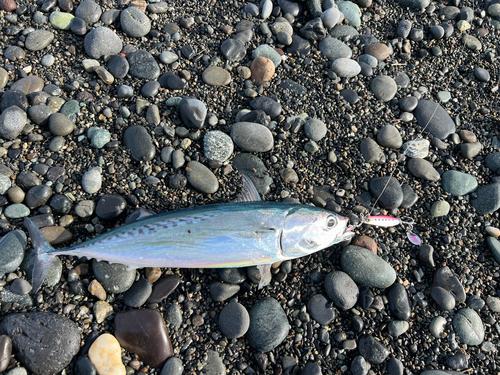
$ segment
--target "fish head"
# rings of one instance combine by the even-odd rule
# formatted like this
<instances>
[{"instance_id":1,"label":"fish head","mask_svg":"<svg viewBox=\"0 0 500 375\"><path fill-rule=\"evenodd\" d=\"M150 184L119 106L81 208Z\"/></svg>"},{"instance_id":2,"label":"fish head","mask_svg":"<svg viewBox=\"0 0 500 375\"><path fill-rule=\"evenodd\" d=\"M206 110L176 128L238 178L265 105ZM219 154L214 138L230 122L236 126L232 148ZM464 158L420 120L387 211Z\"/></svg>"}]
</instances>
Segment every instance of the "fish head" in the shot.
<instances>
[{"instance_id":1,"label":"fish head","mask_svg":"<svg viewBox=\"0 0 500 375\"><path fill-rule=\"evenodd\" d=\"M281 247L284 255L291 258L298 257L310 254L326 248L335 244L351 238L354 234L346 231L349 222L347 218L343 217L332 212L314 207L302 207L297 209L290 211L284 221L281 236Z\"/></svg>"}]
</instances>

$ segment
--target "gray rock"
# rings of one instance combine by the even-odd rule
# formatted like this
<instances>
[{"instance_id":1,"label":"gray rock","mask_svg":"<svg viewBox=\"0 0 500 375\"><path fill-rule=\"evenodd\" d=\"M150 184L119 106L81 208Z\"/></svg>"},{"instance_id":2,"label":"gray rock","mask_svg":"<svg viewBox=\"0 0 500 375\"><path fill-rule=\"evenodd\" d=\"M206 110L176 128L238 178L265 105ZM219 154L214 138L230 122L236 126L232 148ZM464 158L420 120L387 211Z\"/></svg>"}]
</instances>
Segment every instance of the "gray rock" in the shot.
<instances>
[{"instance_id":1,"label":"gray rock","mask_svg":"<svg viewBox=\"0 0 500 375\"><path fill-rule=\"evenodd\" d=\"M474 345L479 345L483 342L485 333L483 324L479 315L473 310L468 308L465 308L458 311L453 320L453 325L461 341L465 344L473 346Z\"/></svg>"},{"instance_id":2,"label":"gray rock","mask_svg":"<svg viewBox=\"0 0 500 375\"><path fill-rule=\"evenodd\" d=\"M418 104L414 111L419 126L439 139L444 139L457 130L454 122L444 108L437 103L429 100L419 100Z\"/></svg>"},{"instance_id":3,"label":"gray rock","mask_svg":"<svg viewBox=\"0 0 500 375\"><path fill-rule=\"evenodd\" d=\"M77 8L75 12L76 17L83 19L87 24L92 24L96 22L100 19L102 12L101 8L95 1L91 0L86 0L82 2Z\"/></svg>"},{"instance_id":4,"label":"gray rock","mask_svg":"<svg viewBox=\"0 0 500 375\"><path fill-rule=\"evenodd\" d=\"M147 131L143 126L139 125L135 125L127 128L124 134L124 143L127 148L130 149L131 153L133 159L139 161L148 161L153 159L155 154L156 150L151 137Z\"/></svg>"},{"instance_id":5,"label":"gray rock","mask_svg":"<svg viewBox=\"0 0 500 375\"><path fill-rule=\"evenodd\" d=\"M256 59L258 57L265 57L271 60L275 66L277 68L281 63L281 57L277 51L272 47L266 44L262 44L256 48L252 53L252 59Z\"/></svg>"},{"instance_id":6,"label":"gray rock","mask_svg":"<svg viewBox=\"0 0 500 375\"><path fill-rule=\"evenodd\" d=\"M263 125L249 122L238 122L233 125L231 132L231 137L235 144L239 146L243 151L250 152L266 152L272 149L274 145L274 140L271 131Z\"/></svg>"},{"instance_id":7,"label":"gray rock","mask_svg":"<svg viewBox=\"0 0 500 375\"><path fill-rule=\"evenodd\" d=\"M428 181L437 181L440 179L440 175L430 162L424 159L413 158L409 160L407 164L408 169L412 175L418 178L421 178Z\"/></svg>"},{"instance_id":8,"label":"gray rock","mask_svg":"<svg viewBox=\"0 0 500 375\"><path fill-rule=\"evenodd\" d=\"M133 283L133 284L125 293L123 299L125 305L134 308L138 308L144 305L148 299L151 295L152 291L152 284L146 279L142 278L137 281Z\"/></svg>"},{"instance_id":9,"label":"gray rock","mask_svg":"<svg viewBox=\"0 0 500 375\"><path fill-rule=\"evenodd\" d=\"M450 292L451 292L455 299L460 302L464 302L466 299L466 294L464 288L461 283L457 276L455 276L448 266L444 266L437 270L434 276L433 285L441 287Z\"/></svg>"},{"instance_id":10,"label":"gray rock","mask_svg":"<svg viewBox=\"0 0 500 375\"><path fill-rule=\"evenodd\" d=\"M235 169L249 177L252 181L256 188L259 194L264 195L268 193L270 189L270 186L273 181L271 177L269 176L268 171L261 159L254 155L246 153L238 153L233 160L233 165Z\"/></svg>"},{"instance_id":11,"label":"gray rock","mask_svg":"<svg viewBox=\"0 0 500 375\"><path fill-rule=\"evenodd\" d=\"M53 113L49 118L49 129L51 133L57 136L65 136L71 134L75 128L75 124L65 115L61 113Z\"/></svg>"},{"instance_id":12,"label":"gray rock","mask_svg":"<svg viewBox=\"0 0 500 375\"><path fill-rule=\"evenodd\" d=\"M191 98L183 98L179 105L180 115L183 122L186 127L191 128L200 129L204 127L204 124L207 113L207 109L204 103L197 99Z\"/></svg>"},{"instance_id":13,"label":"gray rock","mask_svg":"<svg viewBox=\"0 0 500 375\"><path fill-rule=\"evenodd\" d=\"M172 304L167 310L165 314L165 321L174 327L180 327L182 323L182 315L180 307L176 304Z\"/></svg>"},{"instance_id":14,"label":"gray rock","mask_svg":"<svg viewBox=\"0 0 500 375\"><path fill-rule=\"evenodd\" d=\"M431 207L430 212L433 217L438 217L447 216L449 212L450 208L450 204L448 202L441 200L437 200L439 201L434 202Z\"/></svg>"},{"instance_id":15,"label":"gray rock","mask_svg":"<svg viewBox=\"0 0 500 375\"><path fill-rule=\"evenodd\" d=\"M48 122L48 118L53 114L53 110L48 106L43 104L38 104L40 105L35 105L30 107L28 110L28 116L31 121L37 125L41 125L45 126ZM1 115L0 118L0 129L2 125Z\"/></svg>"},{"instance_id":16,"label":"gray rock","mask_svg":"<svg viewBox=\"0 0 500 375\"><path fill-rule=\"evenodd\" d=\"M148 34L151 29L151 22L145 13L138 9L134 7L129 7L122 11L120 15L120 23L123 30L128 36L136 38L142 37Z\"/></svg>"},{"instance_id":17,"label":"gray rock","mask_svg":"<svg viewBox=\"0 0 500 375\"><path fill-rule=\"evenodd\" d=\"M234 149L234 146L230 136L220 131L215 130L206 133L204 137L204 153L206 158L210 160L216 160L222 162L226 161L231 155Z\"/></svg>"},{"instance_id":18,"label":"gray rock","mask_svg":"<svg viewBox=\"0 0 500 375\"><path fill-rule=\"evenodd\" d=\"M361 25L361 12L357 4L350 1L337 1L335 4L337 5L340 11L348 22L350 26L351 25L356 28L359 28Z\"/></svg>"},{"instance_id":19,"label":"gray rock","mask_svg":"<svg viewBox=\"0 0 500 375\"><path fill-rule=\"evenodd\" d=\"M162 369L162 371L159 375L182 375L184 370L184 367L182 361L178 358L174 357L170 357L166 362Z\"/></svg>"},{"instance_id":20,"label":"gray rock","mask_svg":"<svg viewBox=\"0 0 500 375\"><path fill-rule=\"evenodd\" d=\"M409 324L407 321L401 320L394 320L390 322L389 322L388 326L387 326L389 334L394 337L398 337L405 333L409 328Z\"/></svg>"},{"instance_id":21,"label":"gray rock","mask_svg":"<svg viewBox=\"0 0 500 375\"><path fill-rule=\"evenodd\" d=\"M444 190L449 193L456 196L461 196L469 194L477 189L478 183L475 177L471 175L462 172L451 170L444 172L441 178L441 184Z\"/></svg>"},{"instance_id":22,"label":"gray rock","mask_svg":"<svg viewBox=\"0 0 500 375\"><path fill-rule=\"evenodd\" d=\"M486 69L478 67L477 66L474 70L474 74L476 78L480 81L485 82L489 82L490 78L490 74Z\"/></svg>"},{"instance_id":23,"label":"gray rock","mask_svg":"<svg viewBox=\"0 0 500 375\"><path fill-rule=\"evenodd\" d=\"M341 260L342 270L346 273L358 284L364 285L377 288L386 288L392 285L396 279L396 272L388 263L367 249L356 246L349 245L342 250Z\"/></svg>"},{"instance_id":24,"label":"gray rock","mask_svg":"<svg viewBox=\"0 0 500 375\"><path fill-rule=\"evenodd\" d=\"M217 179L215 175L205 166L199 162L195 161L190 161L187 165L187 171L186 176L190 185L198 191L202 193L208 194L212 194L216 192L219 188L219 184Z\"/></svg>"},{"instance_id":25,"label":"gray rock","mask_svg":"<svg viewBox=\"0 0 500 375\"><path fill-rule=\"evenodd\" d=\"M344 310L349 310L356 304L359 294L359 288L351 277L347 273L340 271L332 271L325 278L324 284L327 295L334 303L338 307Z\"/></svg>"},{"instance_id":26,"label":"gray rock","mask_svg":"<svg viewBox=\"0 0 500 375\"><path fill-rule=\"evenodd\" d=\"M397 91L397 85L394 79L388 76L384 75L379 75L373 79L370 85L370 91L374 94L376 98L385 102L389 101L394 98Z\"/></svg>"},{"instance_id":27,"label":"gray rock","mask_svg":"<svg viewBox=\"0 0 500 375\"><path fill-rule=\"evenodd\" d=\"M246 49L243 43L237 40L233 39L226 39L221 45L221 51L224 57L229 61L241 61L245 57L246 53Z\"/></svg>"},{"instance_id":28,"label":"gray rock","mask_svg":"<svg viewBox=\"0 0 500 375\"><path fill-rule=\"evenodd\" d=\"M0 175L0 195L5 195L11 186L11 180L8 176L1 174Z\"/></svg>"},{"instance_id":29,"label":"gray rock","mask_svg":"<svg viewBox=\"0 0 500 375\"><path fill-rule=\"evenodd\" d=\"M361 71L361 66L354 60L347 58L340 58L335 60L332 64L332 71L336 73L338 77L347 78L351 78L357 76Z\"/></svg>"},{"instance_id":30,"label":"gray rock","mask_svg":"<svg viewBox=\"0 0 500 375\"><path fill-rule=\"evenodd\" d=\"M378 144L372 138L367 138L362 141L360 146L361 152L366 163L375 164L384 164L386 160L386 157L383 151Z\"/></svg>"},{"instance_id":31,"label":"gray rock","mask_svg":"<svg viewBox=\"0 0 500 375\"><path fill-rule=\"evenodd\" d=\"M27 216L31 213L30 212L29 208L23 204L20 203L16 204L12 204L8 206L4 209L4 215L8 218L16 219L17 218L22 218Z\"/></svg>"},{"instance_id":32,"label":"gray rock","mask_svg":"<svg viewBox=\"0 0 500 375\"><path fill-rule=\"evenodd\" d=\"M152 55L148 52L143 50L139 50L134 52L127 55L127 58L130 65L130 69L129 72L131 76L141 79L152 80L156 80L160 75L160 69L156 61Z\"/></svg>"},{"instance_id":33,"label":"gray rock","mask_svg":"<svg viewBox=\"0 0 500 375\"><path fill-rule=\"evenodd\" d=\"M369 362L375 364L380 364L387 358L389 354L389 350L378 341L370 335L366 334L359 339L359 351L362 356Z\"/></svg>"},{"instance_id":34,"label":"gray rock","mask_svg":"<svg viewBox=\"0 0 500 375\"><path fill-rule=\"evenodd\" d=\"M487 155L485 159L485 163L488 168L495 174L499 174L500 170L500 152L494 152L492 153Z\"/></svg>"},{"instance_id":35,"label":"gray rock","mask_svg":"<svg viewBox=\"0 0 500 375\"><path fill-rule=\"evenodd\" d=\"M480 142L474 142L470 143L464 143L460 144L460 152L462 156L463 157L469 159L473 158L479 154L482 148L482 146Z\"/></svg>"},{"instance_id":36,"label":"gray rock","mask_svg":"<svg viewBox=\"0 0 500 375\"><path fill-rule=\"evenodd\" d=\"M257 110L262 110L273 119L280 115L282 110L281 104L270 98L263 96L253 99L250 103L250 108Z\"/></svg>"},{"instance_id":37,"label":"gray rock","mask_svg":"<svg viewBox=\"0 0 500 375\"><path fill-rule=\"evenodd\" d=\"M377 134L377 142L380 146L395 149L399 149L402 145L402 138L398 130L395 126L391 125L384 125Z\"/></svg>"},{"instance_id":38,"label":"gray rock","mask_svg":"<svg viewBox=\"0 0 500 375\"><path fill-rule=\"evenodd\" d=\"M340 19L341 15L341 14L338 8L334 7L326 9L323 13L322 13L320 17L323 23L323 26L328 30L329 30L335 27Z\"/></svg>"},{"instance_id":39,"label":"gray rock","mask_svg":"<svg viewBox=\"0 0 500 375\"><path fill-rule=\"evenodd\" d=\"M136 270L128 270L128 267L124 265L116 263L111 264L105 261L98 261L93 258L92 266L96 279L98 280L107 292L116 294L125 292L131 287L135 280Z\"/></svg>"},{"instance_id":40,"label":"gray rock","mask_svg":"<svg viewBox=\"0 0 500 375\"><path fill-rule=\"evenodd\" d=\"M286 314L279 303L274 299L270 297L266 297L258 300L250 312L250 325L247 334L247 338L250 345L256 350L262 352L269 352L281 344L288 334L290 328Z\"/></svg>"},{"instance_id":41,"label":"gray rock","mask_svg":"<svg viewBox=\"0 0 500 375\"><path fill-rule=\"evenodd\" d=\"M99 168L92 168L86 172L82 177L82 186L84 191L89 194L93 194L100 190L102 183L102 178L101 173Z\"/></svg>"},{"instance_id":42,"label":"gray rock","mask_svg":"<svg viewBox=\"0 0 500 375\"><path fill-rule=\"evenodd\" d=\"M31 51L39 51L45 48L52 42L54 38L54 34L49 31L38 29L28 34L26 38L25 44L25 48Z\"/></svg>"},{"instance_id":43,"label":"gray rock","mask_svg":"<svg viewBox=\"0 0 500 375\"><path fill-rule=\"evenodd\" d=\"M316 294L309 299L308 303L307 308L312 317L321 325L328 325L334 320L336 316L336 312L333 308L328 306L330 304L328 300L321 294Z\"/></svg>"},{"instance_id":44,"label":"gray rock","mask_svg":"<svg viewBox=\"0 0 500 375\"><path fill-rule=\"evenodd\" d=\"M50 186L46 185L38 185L40 186L35 186L30 189L26 195L25 200L25 204L31 209L39 207L47 203L50 198L52 194L52 190Z\"/></svg>"},{"instance_id":45,"label":"gray rock","mask_svg":"<svg viewBox=\"0 0 500 375\"><path fill-rule=\"evenodd\" d=\"M27 122L27 117L26 112L17 106L10 106L1 113L0 118L0 137L6 140L11 140L17 138L21 133L23 129Z\"/></svg>"},{"instance_id":46,"label":"gray rock","mask_svg":"<svg viewBox=\"0 0 500 375\"><path fill-rule=\"evenodd\" d=\"M331 37L325 37L319 44L319 48L322 53L329 59L333 61L340 58L352 58L352 52L351 48L341 41L335 38Z\"/></svg>"},{"instance_id":47,"label":"gray rock","mask_svg":"<svg viewBox=\"0 0 500 375\"><path fill-rule=\"evenodd\" d=\"M500 208L500 184L494 183L479 188L476 192L476 198L471 200L471 204L475 209L477 213L483 215L492 213L496 211Z\"/></svg>"},{"instance_id":48,"label":"gray rock","mask_svg":"<svg viewBox=\"0 0 500 375\"><path fill-rule=\"evenodd\" d=\"M27 295L32 289L32 287L30 283L24 279L20 278L16 278L12 283L10 287L11 292L21 295Z\"/></svg>"},{"instance_id":49,"label":"gray rock","mask_svg":"<svg viewBox=\"0 0 500 375\"><path fill-rule=\"evenodd\" d=\"M221 302L226 300L230 298L234 295L240 290L240 286L236 284L232 284L217 282L212 282L209 287L210 295L212 299L217 302Z\"/></svg>"},{"instance_id":50,"label":"gray rock","mask_svg":"<svg viewBox=\"0 0 500 375\"><path fill-rule=\"evenodd\" d=\"M425 9L430 4L430 0L398 0L398 3L403 7L407 7L414 10L418 10Z\"/></svg>"},{"instance_id":51,"label":"gray rock","mask_svg":"<svg viewBox=\"0 0 500 375\"><path fill-rule=\"evenodd\" d=\"M411 31L412 27L412 22L408 20L401 20L398 25L397 32L396 30L396 35L402 38L407 38L409 35Z\"/></svg>"},{"instance_id":52,"label":"gray rock","mask_svg":"<svg viewBox=\"0 0 500 375\"><path fill-rule=\"evenodd\" d=\"M397 208L402 204L403 200L403 191L399 183L396 178L392 177L379 177L371 180L369 186L370 190L374 196L379 197L379 203L386 208L390 209Z\"/></svg>"},{"instance_id":53,"label":"gray rock","mask_svg":"<svg viewBox=\"0 0 500 375\"><path fill-rule=\"evenodd\" d=\"M171 156L172 161L172 164L175 169L179 169L180 168L185 164L185 156L182 150L175 150L172 153L172 158Z\"/></svg>"},{"instance_id":54,"label":"gray rock","mask_svg":"<svg viewBox=\"0 0 500 375\"><path fill-rule=\"evenodd\" d=\"M203 373L209 375L226 375L226 368L222 360L217 352L213 350L208 350L205 364L203 368Z\"/></svg>"},{"instance_id":55,"label":"gray rock","mask_svg":"<svg viewBox=\"0 0 500 375\"><path fill-rule=\"evenodd\" d=\"M432 335L437 338L441 338L445 330L445 329L447 322L446 318L445 318L441 316L437 316L432 319L432 320L429 326L429 330Z\"/></svg>"},{"instance_id":56,"label":"gray rock","mask_svg":"<svg viewBox=\"0 0 500 375\"><path fill-rule=\"evenodd\" d=\"M355 357L351 363L350 370L352 374L353 375L366 375L372 366L361 356L359 355Z\"/></svg>"},{"instance_id":57,"label":"gray rock","mask_svg":"<svg viewBox=\"0 0 500 375\"><path fill-rule=\"evenodd\" d=\"M121 40L115 32L110 29L106 27L97 27L99 28L92 29L86 36L84 40L84 47L86 52L90 57L94 59L98 59L105 55L115 55L121 52L123 46Z\"/></svg>"},{"instance_id":58,"label":"gray rock","mask_svg":"<svg viewBox=\"0 0 500 375\"><path fill-rule=\"evenodd\" d=\"M386 294L389 302L389 306L392 317L395 319L404 321L409 319L411 314L411 309L409 301L407 292L405 288L401 283L395 283L388 289Z\"/></svg>"},{"instance_id":59,"label":"gray rock","mask_svg":"<svg viewBox=\"0 0 500 375\"><path fill-rule=\"evenodd\" d=\"M248 331L250 324L250 317L248 312L245 307L237 302L233 301L223 308L219 316L219 326L221 331L226 337L231 338L238 338L243 336Z\"/></svg>"},{"instance_id":60,"label":"gray rock","mask_svg":"<svg viewBox=\"0 0 500 375\"><path fill-rule=\"evenodd\" d=\"M318 119L308 119L304 125L304 131L307 138L317 142L324 138L327 132L327 128L325 123L322 121Z\"/></svg>"},{"instance_id":61,"label":"gray rock","mask_svg":"<svg viewBox=\"0 0 500 375\"><path fill-rule=\"evenodd\" d=\"M0 276L13 272L20 266L24 258L27 241L27 238L25 233L19 230L14 230L2 237L0 241Z\"/></svg>"},{"instance_id":62,"label":"gray rock","mask_svg":"<svg viewBox=\"0 0 500 375\"><path fill-rule=\"evenodd\" d=\"M26 367L36 374L41 375L48 375L58 373L68 365L80 349L80 332L77 326L69 318L59 315L47 312L34 312L32 313L26 313L10 314L6 316L1 325L1 330L9 335L16 351L16 355Z\"/></svg>"}]
</instances>

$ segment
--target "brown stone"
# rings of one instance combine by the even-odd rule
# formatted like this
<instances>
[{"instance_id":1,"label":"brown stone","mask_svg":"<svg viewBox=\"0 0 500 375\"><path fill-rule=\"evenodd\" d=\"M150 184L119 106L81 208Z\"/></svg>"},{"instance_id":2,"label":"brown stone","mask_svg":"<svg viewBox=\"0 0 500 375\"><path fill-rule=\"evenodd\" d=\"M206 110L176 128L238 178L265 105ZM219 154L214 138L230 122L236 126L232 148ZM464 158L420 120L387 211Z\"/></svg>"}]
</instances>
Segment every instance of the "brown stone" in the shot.
<instances>
[{"instance_id":1,"label":"brown stone","mask_svg":"<svg viewBox=\"0 0 500 375\"><path fill-rule=\"evenodd\" d=\"M383 61L388 58L390 54L390 50L387 45L386 45L382 43L375 43L365 47L364 53L374 56L379 61Z\"/></svg>"},{"instance_id":2,"label":"brown stone","mask_svg":"<svg viewBox=\"0 0 500 375\"><path fill-rule=\"evenodd\" d=\"M0 372L3 372L8 366L10 362L10 358L12 354L12 342L8 335L1 335L0 338Z\"/></svg>"},{"instance_id":3,"label":"brown stone","mask_svg":"<svg viewBox=\"0 0 500 375\"><path fill-rule=\"evenodd\" d=\"M15 90L22 91L26 96L33 93L38 92L42 90L44 86L44 81L40 77L34 76L30 76L20 79L13 83L9 90L13 91Z\"/></svg>"},{"instance_id":4,"label":"brown stone","mask_svg":"<svg viewBox=\"0 0 500 375\"><path fill-rule=\"evenodd\" d=\"M166 277L157 283L153 286L153 290L150 297L148 298L147 303L158 303L165 299L176 289L179 284L180 280L178 276L174 275L167 275Z\"/></svg>"},{"instance_id":5,"label":"brown stone","mask_svg":"<svg viewBox=\"0 0 500 375\"><path fill-rule=\"evenodd\" d=\"M17 9L17 4L15 1L11 0L0 0L0 10L3 10L7 12L11 12Z\"/></svg>"},{"instance_id":6,"label":"brown stone","mask_svg":"<svg viewBox=\"0 0 500 375\"><path fill-rule=\"evenodd\" d=\"M251 76L254 81L258 86L266 82L269 82L273 76L275 72L275 68L274 64L270 59L260 56L253 60L250 68L252 73Z\"/></svg>"},{"instance_id":7,"label":"brown stone","mask_svg":"<svg viewBox=\"0 0 500 375\"><path fill-rule=\"evenodd\" d=\"M48 242L52 245L58 245L70 241L72 238L72 233L63 227L57 226L51 226L45 227L40 229L46 238Z\"/></svg>"},{"instance_id":8,"label":"brown stone","mask_svg":"<svg viewBox=\"0 0 500 375\"><path fill-rule=\"evenodd\" d=\"M163 317L158 311L149 309L141 309L122 312L116 315L114 325L115 335L120 345L128 351L137 354L140 360L151 367L160 368L173 353L173 349Z\"/></svg>"},{"instance_id":9,"label":"brown stone","mask_svg":"<svg viewBox=\"0 0 500 375\"><path fill-rule=\"evenodd\" d=\"M362 247L367 249L376 254L378 250L376 242L371 238L365 235L361 235L361 236L356 237L352 240L351 245Z\"/></svg>"},{"instance_id":10,"label":"brown stone","mask_svg":"<svg viewBox=\"0 0 500 375\"><path fill-rule=\"evenodd\" d=\"M145 269L145 276L147 280L151 283L153 283L157 281L161 276L162 275L161 268L157 267L149 267Z\"/></svg>"},{"instance_id":11,"label":"brown stone","mask_svg":"<svg viewBox=\"0 0 500 375\"><path fill-rule=\"evenodd\" d=\"M106 292L102 285L96 280L95 279L88 285L88 290L90 293L92 295L103 301L106 299Z\"/></svg>"},{"instance_id":12,"label":"brown stone","mask_svg":"<svg viewBox=\"0 0 500 375\"><path fill-rule=\"evenodd\" d=\"M101 66L95 66L94 69L94 71L104 83L109 85L113 83L114 81L114 76L103 67Z\"/></svg>"},{"instance_id":13,"label":"brown stone","mask_svg":"<svg viewBox=\"0 0 500 375\"><path fill-rule=\"evenodd\" d=\"M473 143L477 141L477 138L473 132L468 130L460 130L459 135L462 140L467 143Z\"/></svg>"},{"instance_id":14,"label":"brown stone","mask_svg":"<svg viewBox=\"0 0 500 375\"><path fill-rule=\"evenodd\" d=\"M73 1L71 0L58 0L58 5L61 9L63 12L67 12L70 13L73 11L74 7Z\"/></svg>"},{"instance_id":15,"label":"brown stone","mask_svg":"<svg viewBox=\"0 0 500 375\"><path fill-rule=\"evenodd\" d=\"M146 9L148 4L147 3L145 0L133 0L130 4L131 7L134 7L142 11L143 12L145 12Z\"/></svg>"}]
</instances>

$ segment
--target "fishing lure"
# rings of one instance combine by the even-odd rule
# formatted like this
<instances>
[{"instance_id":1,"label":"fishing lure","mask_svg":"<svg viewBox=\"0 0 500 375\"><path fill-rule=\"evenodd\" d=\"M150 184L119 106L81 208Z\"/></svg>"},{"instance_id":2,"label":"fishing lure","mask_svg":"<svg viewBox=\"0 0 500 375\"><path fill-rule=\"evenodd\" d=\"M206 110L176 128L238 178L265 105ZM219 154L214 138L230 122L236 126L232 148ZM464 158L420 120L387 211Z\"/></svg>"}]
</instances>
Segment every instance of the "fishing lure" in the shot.
<instances>
[{"instance_id":1,"label":"fishing lure","mask_svg":"<svg viewBox=\"0 0 500 375\"><path fill-rule=\"evenodd\" d=\"M407 236L411 243L415 245L421 245L421 240L419 236L412 231L413 226L414 222L412 218L410 221L404 221L399 218L390 216L380 215L373 216L370 215L362 218L360 225L365 224L377 226L382 227L393 227L399 225L408 225Z\"/></svg>"}]
</instances>

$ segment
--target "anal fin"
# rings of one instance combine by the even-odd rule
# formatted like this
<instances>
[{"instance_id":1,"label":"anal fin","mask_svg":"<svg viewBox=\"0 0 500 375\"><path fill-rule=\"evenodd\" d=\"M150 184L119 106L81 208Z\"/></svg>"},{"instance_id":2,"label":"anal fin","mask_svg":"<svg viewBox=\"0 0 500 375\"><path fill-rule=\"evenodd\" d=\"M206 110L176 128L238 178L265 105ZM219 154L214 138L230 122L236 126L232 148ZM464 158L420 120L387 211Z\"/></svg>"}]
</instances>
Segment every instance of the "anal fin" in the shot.
<instances>
[{"instance_id":1,"label":"anal fin","mask_svg":"<svg viewBox=\"0 0 500 375\"><path fill-rule=\"evenodd\" d=\"M260 264L262 265L258 265L257 268L259 270L260 274L260 280L258 288L259 290L263 288L266 282L271 275L271 264Z\"/></svg>"}]
</instances>

